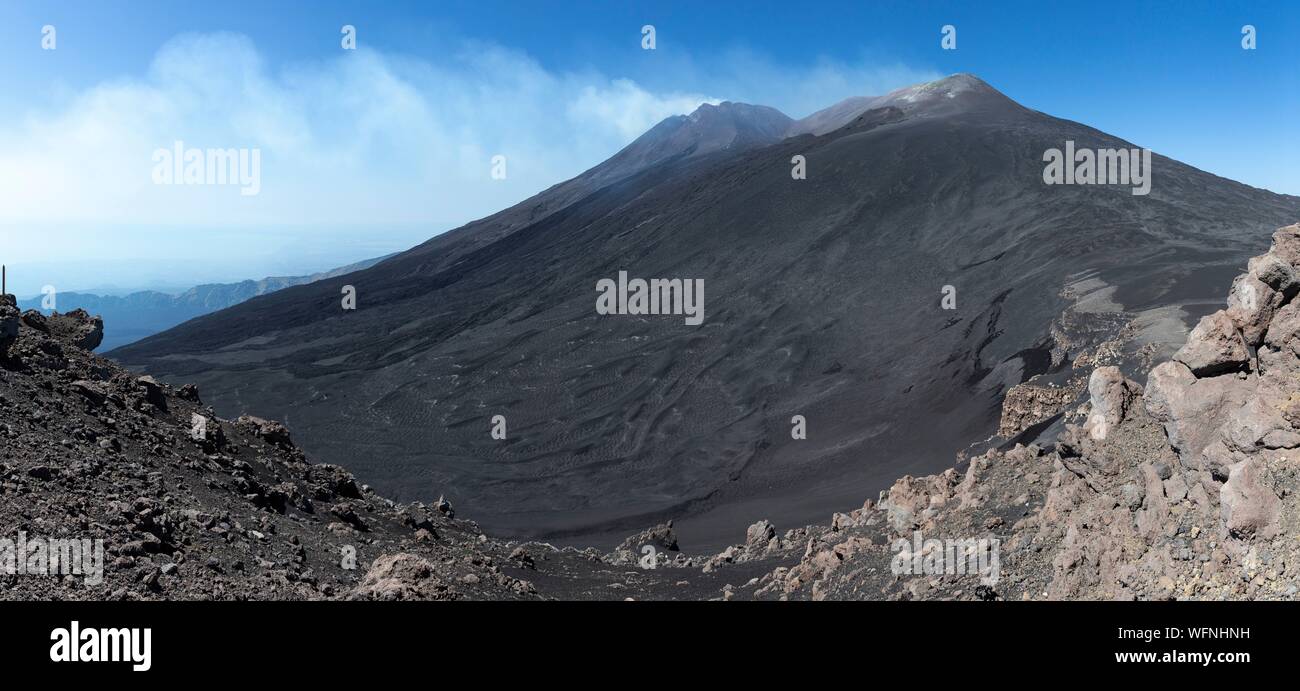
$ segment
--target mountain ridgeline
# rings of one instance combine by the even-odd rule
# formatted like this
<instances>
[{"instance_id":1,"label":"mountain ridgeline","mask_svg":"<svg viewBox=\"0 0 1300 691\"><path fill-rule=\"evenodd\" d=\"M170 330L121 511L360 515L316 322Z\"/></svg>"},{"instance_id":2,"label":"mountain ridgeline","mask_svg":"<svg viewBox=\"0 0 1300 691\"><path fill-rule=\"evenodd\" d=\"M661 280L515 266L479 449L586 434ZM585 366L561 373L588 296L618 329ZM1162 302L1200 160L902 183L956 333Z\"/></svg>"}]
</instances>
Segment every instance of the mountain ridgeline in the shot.
<instances>
[{"instance_id":1,"label":"mountain ridgeline","mask_svg":"<svg viewBox=\"0 0 1300 691\"><path fill-rule=\"evenodd\" d=\"M196 317L235 305L252 298L288 287L346 274L373 266L386 257L380 257L309 275L267 278L224 284L202 284L177 294L146 290L119 296L70 291L54 294L54 309L46 309L47 297L41 296L17 301L18 308L39 310L48 316L54 311L69 312L79 308L101 316L106 322L102 348L106 351L160 332Z\"/></svg>"},{"instance_id":2,"label":"mountain ridgeline","mask_svg":"<svg viewBox=\"0 0 1300 691\"><path fill-rule=\"evenodd\" d=\"M432 239L369 269L264 295L111 352L112 358L175 383L196 382L219 412L281 419L311 455L344 467L395 500L427 500L445 495L490 533L600 544L670 518L686 550L723 545L760 516L780 525L807 525L889 487L899 476L941 471L975 443L993 444L1006 391L1026 381L1070 387L1103 352L1124 365L1176 349L1197 317L1212 310L1246 258L1267 247L1271 231L1300 219L1300 199L1252 188L1153 154L1151 193L1135 196L1128 185L1044 185L1043 152L1066 145L1103 149L1135 146L1098 130L1023 107L975 77L959 75L874 98L855 98L796 121L770 108L726 103L665 120L604 163L510 208ZM704 280L706 318L696 327L676 316L596 314L596 284L622 271L637 276ZM342 284L357 287L357 310L341 309ZM1018 435L1043 434L1054 418L1046 415ZM791 434L795 415L806 420L806 439ZM490 435L497 414L505 418L505 439ZM806 162L806 180L791 175L796 155Z\"/></svg>"}]
</instances>

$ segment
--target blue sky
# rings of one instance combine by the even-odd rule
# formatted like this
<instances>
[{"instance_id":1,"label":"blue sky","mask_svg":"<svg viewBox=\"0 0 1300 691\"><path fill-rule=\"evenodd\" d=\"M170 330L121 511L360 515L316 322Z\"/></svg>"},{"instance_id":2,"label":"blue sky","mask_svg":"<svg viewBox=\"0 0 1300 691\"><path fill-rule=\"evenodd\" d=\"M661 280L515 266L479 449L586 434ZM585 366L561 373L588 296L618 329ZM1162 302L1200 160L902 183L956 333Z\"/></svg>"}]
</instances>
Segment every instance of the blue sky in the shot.
<instances>
[{"instance_id":1,"label":"blue sky","mask_svg":"<svg viewBox=\"0 0 1300 691\"><path fill-rule=\"evenodd\" d=\"M18 289L163 286L312 271L401 248L525 198L602 160L659 119L719 98L767 104L798 117L848 96L870 94L956 72L972 72L1028 107L1083 122L1211 172L1279 192L1300 193L1300 2L761 2L497 1L451 2L5 2L0 13L0 235ZM151 152L178 139L199 147L259 147L263 157L261 194L242 198L227 189L168 188L150 184ZM488 160L500 153L510 162L506 181L487 178ZM358 51L343 51L339 44L342 24L357 26ZM940 49L940 27L957 28L957 51ZM657 50L642 51L640 27L656 26ZM1258 49L1241 49L1241 26L1257 27ZM56 27L57 49L41 50L41 27Z\"/></svg>"}]
</instances>

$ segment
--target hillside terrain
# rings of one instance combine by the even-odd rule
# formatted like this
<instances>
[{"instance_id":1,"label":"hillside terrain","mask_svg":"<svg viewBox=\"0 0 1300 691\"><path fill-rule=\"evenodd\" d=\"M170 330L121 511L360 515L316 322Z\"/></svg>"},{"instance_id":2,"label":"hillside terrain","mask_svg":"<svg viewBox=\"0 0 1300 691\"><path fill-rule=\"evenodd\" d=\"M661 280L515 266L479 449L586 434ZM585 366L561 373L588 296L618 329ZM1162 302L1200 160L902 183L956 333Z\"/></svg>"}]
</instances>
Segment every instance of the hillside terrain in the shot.
<instances>
[{"instance_id":1,"label":"hillside terrain","mask_svg":"<svg viewBox=\"0 0 1300 691\"><path fill-rule=\"evenodd\" d=\"M366 270L261 296L109 353L117 362L175 384L195 382L219 415L251 414L282 421L309 455L342 467L393 500L431 502L444 495L494 535L610 548L637 529L671 520L684 548L707 553L728 545L760 515L780 525L814 525L833 510L848 511L905 475L926 476L1006 443L1055 439L1095 365L1114 364L1131 378L1174 351L1273 230L1300 219L1300 199L1245 186L1153 154L1150 195L1135 195L1131 185L1045 185L1043 156L1052 147L1129 148L1134 143L1023 107L973 76L959 75L874 98L851 100L798 122L761 106L725 103L663 122L603 164L509 209L438 237ZM595 312L596 284L622 271L639 278L701 279L705 285L703 325L691 326L679 315L602 315ZM341 309L342 285L357 289L357 310ZM807 421L807 439L792 436L795 415ZM806 180L791 175L796 156L806 160ZM505 439L491 434L498 414L506 423Z\"/></svg>"},{"instance_id":2,"label":"hillside terrain","mask_svg":"<svg viewBox=\"0 0 1300 691\"><path fill-rule=\"evenodd\" d=\"M612 554L490 539L445 501L399 504L381 496L340 467L311 462L280 423L248 416L229 421L215 416L193 386L173 387L125 370L90 352L103 336L103 321L80 310L48 317L33 310L19 313L12 295L0 296L0 448L0 539L11 545L58 539L103 541L99 558L71 576L34 575L49 558L23 555L30 571L17 569L13 553L0 551L0 600L113 600L484 599L695 599L720 596L724 576L668 567L692 563L678 553L670 527L632 540L626 550ZM659 546L654 569L640 566L642 545ZM736 572L760 576L763 564L752 564Z\"/></svg>"},{"instance_id":3,"label":"hillside terrain","mask_svg":"<svg viewBox=\"0 0 1300 691\"><path fill-rule=\"evenodd\" d=\"M246 416L233 421L216 418L192 385L175 388L125 370L89 352L102 336L102 322L81 311L51 317L15 309L13 296L0 296L0 437L0 523L24 535L103 540L103 581L0 573L4 599L775 599L1294 599L1300 587L1300 553L1294 539L1300 516L1300 224L1277 230L1272 247L1234 281L1225 308L1204 316L1171 358L1153 367L1140 384L1109 364L1091 370L1084 404L1066 411L1062 434L1048 445L1009 443L935 475L900 478L877 497L821 523L780 531L767 519L750 524L743 541L712 555L682 552L671 521L631 535L610 552L490 538L445 502L400 504L380 496L340 467L312 463L278 422ZM967 556L943 544L992 543L996 559L966 571Z\"/></svg>"}]
</instances>

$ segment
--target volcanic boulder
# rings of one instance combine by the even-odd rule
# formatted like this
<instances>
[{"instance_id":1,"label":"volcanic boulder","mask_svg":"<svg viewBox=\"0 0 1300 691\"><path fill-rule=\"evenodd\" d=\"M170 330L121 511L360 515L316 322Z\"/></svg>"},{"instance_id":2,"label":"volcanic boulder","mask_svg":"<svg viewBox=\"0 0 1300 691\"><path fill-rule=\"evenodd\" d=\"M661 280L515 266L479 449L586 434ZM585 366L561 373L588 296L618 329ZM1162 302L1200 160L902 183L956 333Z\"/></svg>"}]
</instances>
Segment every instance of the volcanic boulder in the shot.
<instances>
[{"instance_id":1,"label":"volcanic boulder","mask_svg":"<svg viewBox=\"0 0 1300 691\"><path fill-rule=\"evenodd\" d=\"M1091 399L1091 412L1084 428L1091 438L1104 441L1110 428L1121 423L1124 419L1131 404L1141 390L1137 384L1125 378L1117 367L1107 366L1096 369L1090 376L1088 387Z\"/></svg>"},{"instance_id":2,"label":"volcanic boulder","mask_svg":"<svg viewBox=\"0 0 1300 691\"><path fill-rule=\"evenodd\" d=\"M1184 364L1198 377L1209 376L1241 368L1247 363L1250 356L1237 324L1225 311L1218 311L1201 319L1188 336L1188 341L1174 356L1175 360Z\"/></svg>"},{"instance_id":3,"label":"volcanic boulder","mask_svg":"<svg viewBox=\"0 0 1300 691\"><path fill-rule=\"evenodd\" d=\"M97 316L92 316L82 309L76 309L64 314L54 313L45 320L51 334L77 348L89 351L93 350L99 346L103 338L103 320Z\"/></svg>"},{"instance_id":4,"label":"volcanic boulder","mask_svg":"<svg viewBox=\"0 0 1300 691\"><path fill-rule=\"evenodd\" d=\"M1229 534L1239 538L1271 538L1277 534L1281 502L1274 490L1270 487L1266 476L1269 472L1259 457L1251 457L1231 467L1228 480L1221 487L1220 498L1224 521Z\"/></svg>"}]
</instances>

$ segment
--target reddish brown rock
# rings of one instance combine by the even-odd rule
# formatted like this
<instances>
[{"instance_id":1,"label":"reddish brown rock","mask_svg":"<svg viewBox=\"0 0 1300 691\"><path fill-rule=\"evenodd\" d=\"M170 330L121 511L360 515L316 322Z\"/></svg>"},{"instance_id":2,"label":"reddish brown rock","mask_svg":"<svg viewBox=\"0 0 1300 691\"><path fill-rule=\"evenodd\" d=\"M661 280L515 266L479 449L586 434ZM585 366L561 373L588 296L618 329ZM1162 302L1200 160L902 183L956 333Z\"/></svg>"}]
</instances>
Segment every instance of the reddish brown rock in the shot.
<instances>
[{"instance_id":1,"label":"reddish brown rock","mask_svg":"<svg viewBox=\"0 0 1300 691\"><path fill-rule=\"evenodd\" d=\"M1121 423L1124 419L1135 398L1140 395L1141 389L1136 383L1126 379L1117 367L1108 366L1095 369L1089 379L1088 388L1090 396L1091 411L1088 419L1084 426L1084 430L1093 440L1104 440L1112 427Z\"/></svg>"},{"instance_id":2,"label":"reddish brown rock","mask_svg":"<svg viewBox=\"0 0 1300 691\"><path fill-rule=\"evenodd\" d=\"M1234 465L1231 469L1228 481L1222 486L1220 498L1225 526L1230 535L1244 539L1268 539L1277 534L1280 509L1279 497L1266 482L1267 471L1263 459L1255 457Z\"/></svg>"},{"instance_id":3,"label":"reddish brown rock","mask_svg":"<svg viewBox=\"0 0 1300 691\"><path fill-rule=\"evenodd\" d=\"M1202 318L1189 335L1187 343L1173 355L1173 359L1184 364L1198 377L1210 376L1244 367L1249 359L1249 353L1236 325L1226 312L1220 311Z\"/></svg>"}]
</instances>

